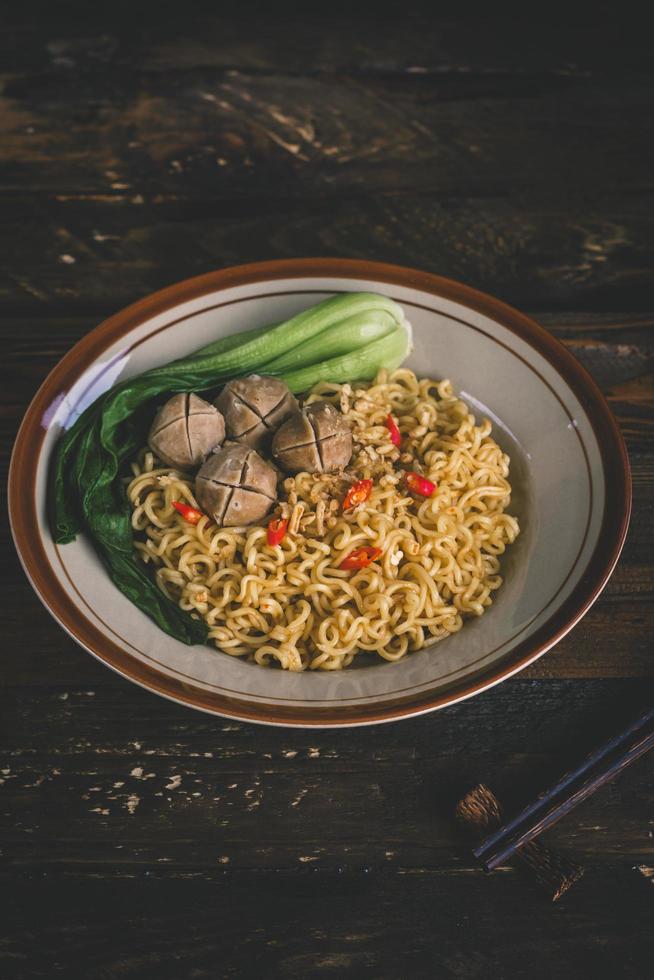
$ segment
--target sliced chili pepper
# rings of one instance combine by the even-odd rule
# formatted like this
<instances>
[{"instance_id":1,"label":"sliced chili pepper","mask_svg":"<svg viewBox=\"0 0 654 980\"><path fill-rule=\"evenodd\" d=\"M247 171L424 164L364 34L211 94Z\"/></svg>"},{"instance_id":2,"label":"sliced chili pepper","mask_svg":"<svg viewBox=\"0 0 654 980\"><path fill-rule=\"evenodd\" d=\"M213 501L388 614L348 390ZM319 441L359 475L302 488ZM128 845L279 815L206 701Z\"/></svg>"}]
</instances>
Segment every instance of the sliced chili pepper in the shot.
<instances>
[{"instance_id":1,"label":"sliced chili pepper","mask_svg":"<svg viewBox=\"0 0 654 980\"><path fill-rule=\"evenodd\" d=\"M424 497L431 497L437 488L436 484L424 477L414 472L406 472L405 477L406 483L411 491Z\"/></svg>"},{"instance_id":2,"label":"sliced chili pepper","mask_svg":"<svg viewBox=\"0 0 654 980\"><path fill-rule=\"evenodd\" d=\"M289 520L280 518L278 519L274 519L269 522L267 530L267 544L270 546L275 546L281 543L285 536L288 526Z\"/></svg>"},{"instance_id":3,"label":"sliced chili pepper","mask_svg":"<svg viewBox=\"0 0 654 980\"><path fill-rule=\"evenodd\" d=\"M391 442L396 446L400 446L402 438L399 428L393 416L389 414L386 419L385 424L388 429L390 434Z\"/></svg>"},{"instance_id":4,"label":"sliced chili pepper","mask_svg":"<svg viewBox=\"0 0 654 980\"><path fill-rule=\"evenodd\" d=\"M349 510L365 502L370 496L373 486L373 481L369 479L363 479L354 483L348 490L343 502L343 510Z\"/></svg>"},{"instance_id":5,"label":"sliced chili pepper","mask_svg":"<svg viewBox=\"0 0 654 980\"><path fill-rule=\"evenodd\" d=\"M380 557L382 553L382 549L371 546L363 546L356 549L346 556L338 567L343 570L357 570L365 568Z\"/></svg>"},{"instance_id":6,"label":"sliced chili pepper","mask_svg":"<svg viewBox=\"0 0 654 980\"><path fill-rule=\"evenodd\" d=\"M184 520L193 525L197 525L201 518L204 516L202 512L197 509L178 501L173 501L172 504L175 509L180 513Z\"/></svg>"}]
</instances>

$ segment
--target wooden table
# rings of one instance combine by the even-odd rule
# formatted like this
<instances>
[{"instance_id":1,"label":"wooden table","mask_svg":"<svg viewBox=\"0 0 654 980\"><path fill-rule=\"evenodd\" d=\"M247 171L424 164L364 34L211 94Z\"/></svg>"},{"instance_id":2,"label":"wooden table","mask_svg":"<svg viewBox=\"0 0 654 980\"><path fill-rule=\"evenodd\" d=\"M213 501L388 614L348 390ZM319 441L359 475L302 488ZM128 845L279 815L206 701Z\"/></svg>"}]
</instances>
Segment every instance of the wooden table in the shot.
<instances>
[{"instance_id":1,"label":"wooden table","mask_svg":"<svg viewBox=\"0 0 654 980\"><path fill-rule=\"evenodd\" d=\"M553 907L512 867L488 876L477 868L452 819L454 802L481 778L511 805L521 802L652 699L653 549L652 325L654 321L653 119L654 85L649 37L619 23L554 18L463 21L422 11L357 20L344 4L310 20L305 9L242 4L225 19L215 5L181 5L173 17L150 4L69 5L64 21L53 5L37 18L16 4L0 39L2 76L0 163L2 274L0 279L2 436L8 451L27 402L50 368L75 341L115 309L173 281L233 263L285 256L345 255L414 265L472 283L531 313L568 346L600 382L627 438L634 474L634 514L625 554L601 599L572 634L529 670L470 702L402 724L323 733L270 730L195 714L131 686L78 649L38 603L15 558L6 524L3 531L2 884L9 905L0 921L0 973L3 977L166 978L547 978L652 977L654 894L653 760L643 760L547 834L547 841L587 865L586 878Z\"/></svg>"}]
</instances>

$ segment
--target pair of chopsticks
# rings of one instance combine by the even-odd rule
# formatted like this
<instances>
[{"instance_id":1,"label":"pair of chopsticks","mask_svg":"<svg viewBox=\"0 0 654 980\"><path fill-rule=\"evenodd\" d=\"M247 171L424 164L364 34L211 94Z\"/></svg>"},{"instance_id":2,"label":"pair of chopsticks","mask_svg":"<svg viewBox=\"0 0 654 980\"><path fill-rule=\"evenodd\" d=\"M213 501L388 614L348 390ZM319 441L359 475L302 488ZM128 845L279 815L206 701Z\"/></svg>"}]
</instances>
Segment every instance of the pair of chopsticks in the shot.
<instances>
[{"instance_id":1,"label":"pair of chopsticks","mask_svg":"<svg viewBox=\"0 0 654 980\"><path fill-rule=\"evenodd\" d=\"M654 746L654 707L645 712L620 733L589 754L579 766L564 775L551 787L526 807L514 818L505 823L496 831L487 837L473 852L490 871L500 865L606 783Z\"/></svg>"}]
</instances>

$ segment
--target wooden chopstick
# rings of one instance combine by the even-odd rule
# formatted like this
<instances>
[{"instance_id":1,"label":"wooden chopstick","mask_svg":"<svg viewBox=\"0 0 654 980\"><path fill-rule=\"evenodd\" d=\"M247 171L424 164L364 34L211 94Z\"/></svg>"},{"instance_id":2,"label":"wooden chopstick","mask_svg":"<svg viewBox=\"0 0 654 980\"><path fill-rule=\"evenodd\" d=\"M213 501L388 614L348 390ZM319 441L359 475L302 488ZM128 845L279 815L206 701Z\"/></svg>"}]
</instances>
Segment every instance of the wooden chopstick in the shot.
<instances>
[{"instance_id":1,"label":"wooden chopstick","mask_svg":"<svg viewBox=\"0 0 654 980\"><path fill-rule=\"evenodd\" d=\"M549 789L526 807L515 817L486 838L474 852L489 870L498 866L525 844L536 837L638 758L654 746L654 707L640 716L625 729L587 756L579 766L562 777ZM583 775L588 777L581 782Z\"/></svg>"},{"instance_id":2,"label":"wooden chopstick","mask_svg":"<svg viewBox=\"0 0 654 980\"><path fill-rule=\"evenodd\" d=\"M584 868L565 854L558 853L536 841L531 841L515 853L516 861L524 868L539 887L553 902L557 901L584 875ZM479 784L471 789L456 805L455 814L458 823L467 830L480 836L483 829L500 826L502 814L501 803L489 787L484 784Z\"/></svg>"}]
</instances>

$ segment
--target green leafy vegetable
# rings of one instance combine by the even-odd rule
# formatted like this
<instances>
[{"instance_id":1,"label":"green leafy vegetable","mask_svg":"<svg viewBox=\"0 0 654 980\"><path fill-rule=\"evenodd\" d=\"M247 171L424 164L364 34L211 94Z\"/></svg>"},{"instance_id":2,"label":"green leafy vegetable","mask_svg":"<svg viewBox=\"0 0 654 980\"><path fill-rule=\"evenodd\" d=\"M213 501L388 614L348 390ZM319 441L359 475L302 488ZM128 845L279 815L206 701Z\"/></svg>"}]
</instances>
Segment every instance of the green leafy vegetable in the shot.
<instances>
[{"instance_id":1,"label":"green leafy vegetable","mask_svg":"<svg viewBox=\"0 0 654 980\"><path fill-rule=\"evenodd\" d=\"M280 375L295 392L304 391L319 380L340 382L371 379L381 367L395 368L407 354L411 337L400 306L390 299L371 293L349 293L330 298L282 323L237 334L205 346L193 354L119 383L95 401L63 435L56 449L51 475L51 490L53 534L59 544L71 542L82 529L91 537L116 586L170 635L187 643L204 642L208 633L205 624L179 609L152 581L134 557L130 508L122 481L124 466L145 443L158 397L182 391L205 392L236 376L256 372Z\"/></svg>"},{"instance_id":2,"label":"green leafy vegetable","mask_svg":"<svg viewBox=\"0 0 654 980\"><path fill-rule=\"evenodd\" d=\"M322 333L292 348L270 362L266 366L266 372L279 374L352 352L371 342L387 335L397 329L397 318L385 310L370 310L349 317L336 324L326 333Z\"/></svg>"},{"instance_id":3,"label":"green leafy vegetable","mask_svg":"<svg viewBox=\"0 0 654 980\"><path fill-rule=\"evenodd\" d=\"M291 391L297 393L305 391L320 381L335 382L339 383L348 380L369 380L375 377L381 368L393 370L400 365L408 353L408 342L406 330L398 326L389 334L349 353L306 366L290 372L285 372L283 376Z\"/></svg>"}]
</instances>

